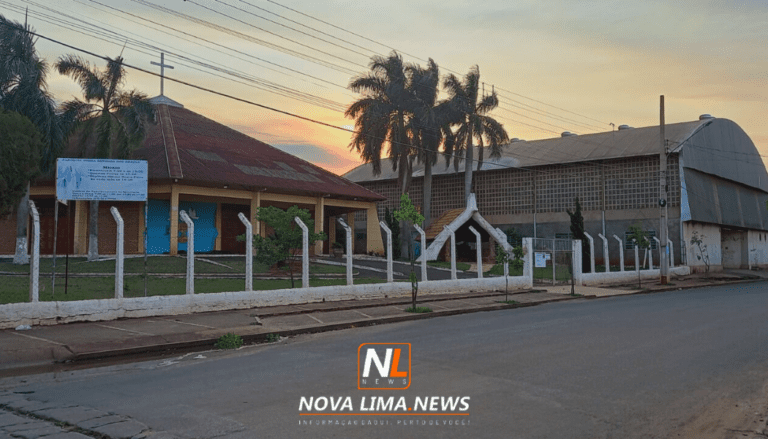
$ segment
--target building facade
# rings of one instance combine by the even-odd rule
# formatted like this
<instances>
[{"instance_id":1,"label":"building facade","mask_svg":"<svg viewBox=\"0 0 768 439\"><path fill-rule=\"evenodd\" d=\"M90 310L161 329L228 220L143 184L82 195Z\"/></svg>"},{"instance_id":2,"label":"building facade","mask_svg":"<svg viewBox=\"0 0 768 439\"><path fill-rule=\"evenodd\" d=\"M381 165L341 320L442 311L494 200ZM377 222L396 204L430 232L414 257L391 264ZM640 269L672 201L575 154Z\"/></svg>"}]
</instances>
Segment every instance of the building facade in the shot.
<instances>
[{"instance_id":1,"label":"building facade","mask_svg":"<svg viewBox=\"0 0 768 439\"><path fill-rule=\"evenodd\" d=\"M594 237L596 250L603 248L598 233L609 239L610 264L618 265L620 251L625 252L625 264L634 265L634 249L627 239L631 226L638 226L652 236L658 236L660 219L659 151L660 147L659 126L640 128L623 127L616 131L579 136L573 135L534 141L514 141L505 147L501 159L486 161L474 177L474 189L480 214L495 226L504 229L514 228L523 236L542 238L570 238L570 219L565 209L574 209L576 197L582 205L586 231ZM701 120L666 125L668 195L666 201L669 237L673 244L675 263L704 268L703 258L708 256L712 269L768 264L768 242L764 239L768 230L768 176L759 153L745 132L732 121L702 116ZM437 219L446 211L463 207L463 165L458 172L440 162L433 171L432 219ZM381 217L385 207L395 208L400 193L390 166L382 163L383 174L373 177L370 165L362 165L344 176L386 197L387 201L379 204L377 214ZM409 193L415 204L422 205L423 168L417 167ZM692 239L703 239L707 249L691 243ZM595 251L598 264L604 263L601 249ZM614 235L625 242L621 249ZM658 252L656 244L652 239L654 252ZM359 213L358 222L365 218Z\"/></svg>"},{"instance_id":2,"label":"building facade","mask_svg":"<svg viewBox=\"0 0 768 439\"><path fill-rule=\"evenodd\" d=\"M143 146L135 151L131 159L148 160L149 176L147 213L143 202L99 202L99 254L106 255L115 254L116 224L109 211L112 206L117 207L125 222L125 254L144 253L144 236L146 232L148 254L174 254L187 249L186 225L179 220L179 210L185 210L195 222L195 251L199 252L239 254L245 252L245 243L235 238L246 231L237 214L242 213L254 222L254 233L268 234L267 227L254 220L256 209L263 206L286 208L295 205L310 211L315 222L315 229L335 238L335 218L342 217L353 223L357 211L371 212L369 224L358 225L367 231L366 240L358 244L366 252L383 252L383 246L375 217L376 205L383 197L348 180L184 108L173 100L161 96L153 99L157 115L155 124L149 126ZM77 201L60 206L56 250L58 254L85 255L88 247L88 201ZM51 180L34 183L30 192L41 213L41 254L52 254L54 245L55 184ZM13 255L16 232L16 217L14 213L0 219L0 235L10 237L0 241L0 254ZM323 241L310 250L313 254L328 253L329 241Z\"/></svg>"}]
</instances>

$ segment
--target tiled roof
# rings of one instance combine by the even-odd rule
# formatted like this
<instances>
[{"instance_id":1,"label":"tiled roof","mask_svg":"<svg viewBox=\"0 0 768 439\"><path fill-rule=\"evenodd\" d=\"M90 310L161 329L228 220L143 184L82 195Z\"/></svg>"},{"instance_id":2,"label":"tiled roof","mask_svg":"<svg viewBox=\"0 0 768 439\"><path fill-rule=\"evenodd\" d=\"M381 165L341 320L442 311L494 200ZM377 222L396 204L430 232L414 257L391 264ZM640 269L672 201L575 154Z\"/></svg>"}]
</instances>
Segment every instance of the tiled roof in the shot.
<instances>
[{"instance_id":1,"label":"tiled roof","mask_svg":"<svg viewBox=\"0 0 768 439\"><path fill-rule=\"evenodd\" d=\"M436 236L442 231L444 227L448 225L456 219L460 215L465 211L465 208L458 208L445 211L439 218L432 222L432 223L425 231L425 239L430 240L435 239Z\"/></svg>"},{"instance_id":2,"label":"tiled roof","mask_svg":"<svg viewBox=\"0 0 768 439\"><path fill-rule=\"evenodd\" d=\"M319 196L328 194L336 197L366 201L378 201L386 198L346 179L196 113L180 107L165 105L157 105L158 114L157 123L149 126L143 147L134 151L133 158L148 160L150 180L167 180L177 178L180 183L213 186L225 186L249 190L264 188L275 192Z\"/></svg>"}]
</instances>

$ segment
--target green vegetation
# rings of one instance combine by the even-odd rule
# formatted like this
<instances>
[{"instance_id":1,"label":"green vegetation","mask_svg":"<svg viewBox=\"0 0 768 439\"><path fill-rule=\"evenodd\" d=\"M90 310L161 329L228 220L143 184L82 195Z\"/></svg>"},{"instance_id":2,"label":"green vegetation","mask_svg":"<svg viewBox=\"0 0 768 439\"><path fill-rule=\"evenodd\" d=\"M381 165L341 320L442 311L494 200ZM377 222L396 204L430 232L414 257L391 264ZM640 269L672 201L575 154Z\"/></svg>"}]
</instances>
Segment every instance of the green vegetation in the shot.
<instances>
[{"instance_id":1,"label":"green vegetation","mask_svg":"<svg viewBox=\"0 0 768 439\"><path fill-rule=\"evenodd\" d=\"M276 334L271 333L266 335L265 339L267 343L271 343L279 341L281 337L277 334Z\"/></svg>"},{"instance_id":2,"label":"green vegetation","mask_svg":"<svg viewBox=\"0 0 768 439\"><path fill-rule=\"evenodd\" d=\"M415 307L411 306L413 307L409 307L404 310L405 312L416 313L428 313L433 312L433 310L427 307L422 306L420 307Z\"/></svg>"},{"instance_id":3,"label":"green vegetation","mask_svg":"<svg viewBox=\"0 0 768 439\"><path fill-rule=\"evenodd\" d=\"M410 200L408 193L401 194L400 204L400 208L394 212L394 218L399 221L403 222L406 226L406 230L410 231L414 224L422 224L425 218L417 210ZM415 272L414 262L415 256L415 244L409 232L409 237L408 241L410 245L408 251L410 261L411 271L409 277L412 288L412 309L416 309L416 303L418 291L418 281Z\"/></svg>"},{"instance_id":4,"label":"green vegetation","mask_svg":"<svg viewBox=\"0 0 768 439\"><path fill-rule=\"evenodd\" d=\"M195 274L218 274L222 273L245 274L245 257L223 257L207 258L203 255L197 255L195 259ZM186 258L182 257L158 256L149 256L147 268L149 274L186 274ZM115 273L115 260L94 261L90 262L81 257L71 258L69 260L69 273ZM331 265L310 263L310 274L338 274L345 273L345 267ZM29 265L14 265L11 258L0 258L0 272L29 273ZM126 258L124 269L126 274L133 273L143 273L144 268L143 257L137 258ZM53 258L41 258L40 263L41 276L45 273L51 273ZM261 274L269 273L269 266L254 260L253 269L254 273ZM56 266L57 277L64 274L65 268L65 260L64 256L58 256ZM201 259L206 259L215 263L206 262Z\"/></svg>"},{"instance_id":5,"label":"green vegetation","mask_svg":"<svg viewBox=\"0 0 768 439\"><path fill-rule=\"evenodd\" d=\"M233 333L227 333L219 338L215 344L215 347L219 349L237 349L243 345L243 341L241 337Z\"/></svg>"},{"instance_id":6,"label":"green vegetation","mask_svg":"<svg viewBox=\"0 0 768 439\"><path fill-rule=\"evenodd\" d=\"M40 133L29 119L18 113L0 110L0 151L0 214L8 214L25 195L29 181L40 173L38 163L40 159L40 151L43 147Z\"/></svg>"},{"instance_id":7,"label":"green vegetation","mask_svg":"<svg viewBox=\"0 0 768 439\"><path fill-rule=\"evenodd\" d=\"M40 276L40 301L69 301L114 298L114 278L110 276L81 278L69 278L67 295L64 294L64 277L56 277L55 297L51 295L51 276ZM0 304L25 302L29 302L29 276L0 276ZM148 296L174 295L185 295L185 279L149 276L148 281ZM196 294L244 290L244 278L232 279L195 279L195 290ZM143 297L144 293L143 276L126 276L124 280L125 289L124 298ZM254 279L253 290L270 290L291 288L291 283L289 279L269 280ZM310 278L310 287L346 285L346 279L322 279ZM360 278L355 280L355 284L384 283L384 279Z\"/></svg>"},{"instance_id":8,"label":"green vegetation","mask_svg":"<svg viewBox=\"0 0 768 439\"><path fill-rule=\"evenodd\" d=\"M430 266L441 268L445 268L450 269L450 261L429 261L426 263ZM457 262L456 264L457 270L464 271L468 270L470 268L470 264L462 262Z\"/></svg>"},{"instance_id":9,"label":"green vegetation","mask_svg":"<svg viewBox=\"0 0 768 439\"><path fill-rule=\"evenodd\" d=\"M313 246L315 242L327 239L326 235L322 232L314 233L315 224L308 210L302 209L295 205L285 210L271 206L258 208L255 217L257 221L265 222L274 232L265 238L259 235L253 235L253 243L257 261L261 264L269 266L276 264L287 267L289 273L292 287L294 283L294 273L293 262L298 262L303 244L303 234L301 229L295 221L296 216L304 223L308 230L308 247ZM247 238L243 235L236 237L241 241Z\"/></svg>"},{"instance_id":10,"label":"green vegetation","mask_svg":"<svg viewBox=\"0 0 768 439\"><path fill-rule=\"evenodd\" d=\"M552 279L552 267L534 267L533 274L534 279ZM556 266L556 277L558 281L564 281L572 279L568 266ZM497 264L483 274L487 276L503 276L503 265ZM511 276L522 276L523 272L522 268L514 268L510 265L509 274Z\"/></svg>"}]
</instances>

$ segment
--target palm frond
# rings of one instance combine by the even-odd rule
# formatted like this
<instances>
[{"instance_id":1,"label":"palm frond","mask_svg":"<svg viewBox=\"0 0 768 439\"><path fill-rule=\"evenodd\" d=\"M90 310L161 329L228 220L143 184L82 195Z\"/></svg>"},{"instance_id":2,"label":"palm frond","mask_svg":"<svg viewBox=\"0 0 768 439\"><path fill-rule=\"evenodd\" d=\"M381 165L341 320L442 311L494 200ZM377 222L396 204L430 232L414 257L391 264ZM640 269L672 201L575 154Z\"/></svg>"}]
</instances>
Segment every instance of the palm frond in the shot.
<instances>
[{"instance_id":1,"label":"palm frond","mask_svg":"<svg viewBox=\"0 0 768 439\"><path fill-rule=\"evenodd\" d=\"M90 63L82 57L70 54L60 57L55 64L57 71L61 74L71 77L81 87L86 101L102 100L106 94L106 87L96 69L90 65Z\"/></svg>"}]
</instances>

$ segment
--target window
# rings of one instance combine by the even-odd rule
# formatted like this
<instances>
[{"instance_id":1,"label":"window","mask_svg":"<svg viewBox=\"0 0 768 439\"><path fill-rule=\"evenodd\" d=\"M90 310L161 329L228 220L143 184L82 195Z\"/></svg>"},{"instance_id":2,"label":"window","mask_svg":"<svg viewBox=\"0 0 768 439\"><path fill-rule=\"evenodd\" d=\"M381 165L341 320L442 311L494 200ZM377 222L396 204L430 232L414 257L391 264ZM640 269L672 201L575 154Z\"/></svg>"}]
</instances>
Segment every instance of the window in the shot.
<instances>
[{"instance_id":1,"label":"window","mask_svg":"<svg viewBox=\"0 0 768 439\"><path fill-rule=\"evenodd\" d=\"M652 238L656 236L656 232L653 230L649 230L644 231L651 244L651 249L656 251L657 247L657 242ZM630 238L631 232L627 231L626 230L624 240L626 250L634 250L634 244Z\"/></svg>"}]
</instances>

